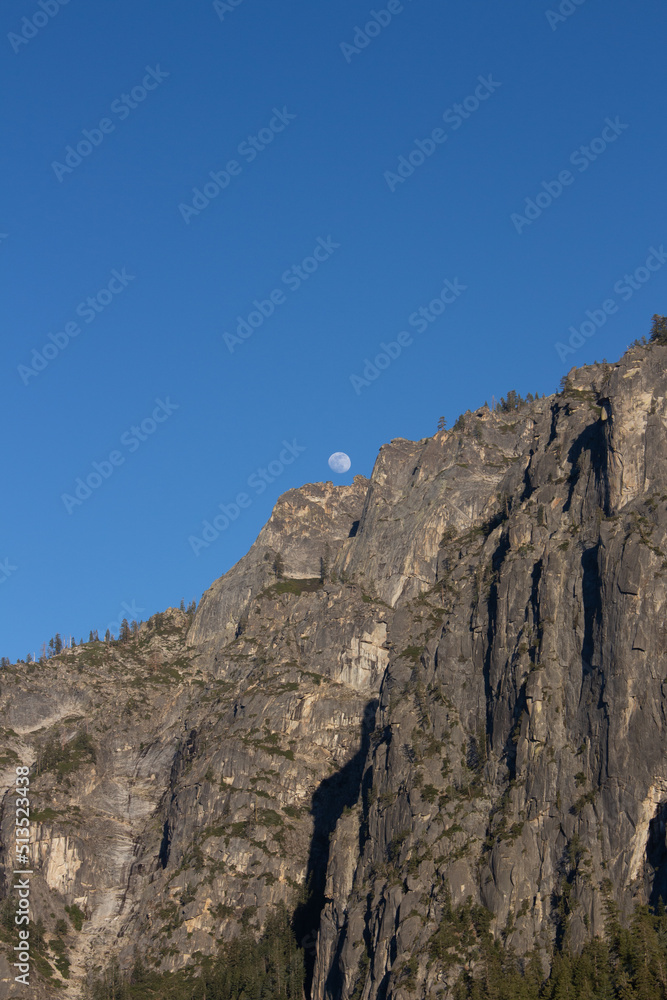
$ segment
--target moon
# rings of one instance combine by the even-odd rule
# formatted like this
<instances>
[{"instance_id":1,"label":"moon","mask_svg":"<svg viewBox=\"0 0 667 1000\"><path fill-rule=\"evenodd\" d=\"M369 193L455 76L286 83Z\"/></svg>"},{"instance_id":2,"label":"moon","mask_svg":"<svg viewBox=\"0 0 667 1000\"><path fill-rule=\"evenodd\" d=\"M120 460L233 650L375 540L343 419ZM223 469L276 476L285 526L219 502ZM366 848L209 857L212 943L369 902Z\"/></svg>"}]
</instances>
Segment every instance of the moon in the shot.
<instances>
[{"instance_id":1,"label":"moon","mask_svg":"<svg viewBox=\"0 0 667 1000\"><path fill-rule=\"evenodd\" d=\"M348 455L343 452L335 452L330 457L328 461L329 466L335 473L345 473L351 468L351 461Z\"/></svg>"}]
</instances>

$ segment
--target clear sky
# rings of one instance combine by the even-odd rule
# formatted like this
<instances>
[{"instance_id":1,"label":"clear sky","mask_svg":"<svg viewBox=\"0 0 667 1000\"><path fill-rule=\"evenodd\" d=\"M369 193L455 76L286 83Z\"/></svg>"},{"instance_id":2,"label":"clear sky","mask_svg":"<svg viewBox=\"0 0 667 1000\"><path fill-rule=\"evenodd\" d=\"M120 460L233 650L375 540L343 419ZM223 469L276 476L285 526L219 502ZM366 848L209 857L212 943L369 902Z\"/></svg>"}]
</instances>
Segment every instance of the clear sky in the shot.
<instances>
[{"instance_id":1,"label":"clear sky","mask_svg":"<svg viewBox=\"0 0 667 1000\"><path fill-rule=\"evenodd\" d=\"M281 492L307 482L370 474L379 445L395 437L420 438L508 390L553 392L570 366L618 356L634 338L648 332L652 313L666 313L664 44L667 13L663 0L512 0L377 0L323 0L131 3L127 0L22 0L2 7L0 70L5 112L0 250L3 279L2 397L4 406L2 520L0 563L1 655L25 657L58 631L80 638L135 610L141 618L201 593L247 551ZM353 460L348 474L331 473L326 459L340 449ZM219 514L218 531L202 531Z\"/></svg>"}]
</instances>

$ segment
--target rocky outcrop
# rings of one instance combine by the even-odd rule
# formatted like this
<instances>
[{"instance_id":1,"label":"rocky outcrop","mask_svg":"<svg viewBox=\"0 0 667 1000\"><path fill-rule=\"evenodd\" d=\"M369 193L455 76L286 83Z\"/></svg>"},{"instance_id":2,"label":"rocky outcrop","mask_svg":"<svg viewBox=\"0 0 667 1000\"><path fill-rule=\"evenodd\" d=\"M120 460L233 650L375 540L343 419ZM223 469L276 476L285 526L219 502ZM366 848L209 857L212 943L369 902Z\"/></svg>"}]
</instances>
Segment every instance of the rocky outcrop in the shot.
<instances>
[{"instance_id":1,"label":"rocky outcrop","mask_svg":"<svg viewBox=\"0 0 667 1000\"><path fill-rule=\"evenodd\" d=\"M250 552L206 592L194 618L173 610L146 623L129 643L88 643L39 666L12 665L0 678L0 702L9 754L2 777L9 786L14 760L33 764L35 893L48 928L75 903L86 919L65 938L73 974L58 995L76 997L83 970L116 954L127 966L136 951L165 970L195 963L243 928L258 930L279 900L293 909L307 964L307 991L314 1000L393 1000L442 995L472 956L461 943L443 953L448 921L463 907L476 903L490 911L490 931L521 955L537 945L546 964L554 942L566 932L574 948L603 930L610 899L626 914L638 903L667 895L667 799L665 617L667 550L666 347L631 348L619 363L572 370L559 394L505 412L480 409L423 442L396 440L381 449L370 480L357 477L352 485L311 484L284 494ZM7 795L1 823L6 867L12 819Z\"/></svg>"},{"instance_id":2,"label":"rocky outcrop","mask_svg":"<svg viewBox=\"0 0 667 1000\"><path fill-rule=\"evenodd\" d=\"M246 617L254 597L276 580L275 561L278 556L282 562L281 575L286 578L318 578L337 554L344 540L356 532L368 482L363 476L356 476L352 486L334 487L333 483L311 484L286 492L279 500L269 520L248 553L203 595L190 635L190 643L200 650L213 651L222 647L236 636L240 621Z\"/></svg>"},{"instance_id":3,"label":"rocky outcrop","mask_svg":"<svg viewBox=\"0 0 667 1000\"><path fill-rule=\"evenodd\" d=\"M437 558L434 588L394 617L394 630L402 618L409 632L394 646L406 649L389 663L383 682L374 745L368 755L358 825L362 845L352 880L344 840L333 845L330 866L333 893L323 912L314 997L381 997L434 994L449 981L430 946L451 909L471 898L492 912L492 930L521 954L537 943L547 956L564 920L563 897L572 947L604 929L607 898L612 897L626 914L639 902L656 899L665 886L664 818L667 800L665 709L665 612L667 557L665 348L637 349L616 365L571 372L564 389L535 420L532 442L502 480L503 504L487 522L445 539Z\"/></svg>"}]
</instances>

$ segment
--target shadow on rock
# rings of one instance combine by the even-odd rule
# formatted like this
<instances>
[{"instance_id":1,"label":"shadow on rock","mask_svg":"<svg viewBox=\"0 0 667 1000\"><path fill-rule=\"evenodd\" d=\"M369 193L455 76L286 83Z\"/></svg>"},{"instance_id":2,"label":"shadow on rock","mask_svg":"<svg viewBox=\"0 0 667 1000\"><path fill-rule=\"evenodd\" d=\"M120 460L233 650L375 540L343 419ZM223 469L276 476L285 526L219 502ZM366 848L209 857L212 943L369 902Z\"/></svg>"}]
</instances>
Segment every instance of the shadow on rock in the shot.
<instances>
[{"instance_id":1,"label":"shadow on rock","mask_svg":"<svg viewBox=\"0 0 667 1000\"><path fill-rule=\"evenodd\" d=\"M304 955L306 975L305 984L305 995L310 998L315 962L315 945L321 915L325 902L325 885L330 852L330 838L344 809L353 807L359 799L363 772L375 723L375 714L379 702L375 699L366 704L361 725L360 746L353 758L337 772L322 781L313 795L310 814L314 817L314 829L310 847L307 869L305 901L299 904L294 915L294 928L300 947L304 948Z\"/></svg>"}]
</instances>

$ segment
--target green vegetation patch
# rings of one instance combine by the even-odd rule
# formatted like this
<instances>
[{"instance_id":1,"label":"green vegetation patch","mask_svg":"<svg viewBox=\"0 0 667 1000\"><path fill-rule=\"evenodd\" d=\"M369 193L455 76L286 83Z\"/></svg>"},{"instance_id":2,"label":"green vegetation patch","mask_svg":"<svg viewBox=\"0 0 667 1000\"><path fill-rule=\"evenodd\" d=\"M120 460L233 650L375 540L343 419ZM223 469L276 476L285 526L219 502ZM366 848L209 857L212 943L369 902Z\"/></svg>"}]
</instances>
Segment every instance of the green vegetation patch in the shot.
<instances>
[{"instance_id":1,"label":"green vegetation patch","mask_svg":"<svg viewBox=\"0 0 667 1000\"><path fill-rule=\"evenodd\" d=\"M257 815L260 823L265 826L284 826L284 820L275 810L263 808L257 811Z\"/></svg>"},{"instance_id":2,"label":"green vegetation patch","mask_svg":"<svg viewBox=\"0 0 667 1000\"><path fill-rule=\"evenodd\" d=\"M74 928L77 932L81 931L85 917L83 911L79 908L77 904L73 904L70 906L65 906L65 912L67 913Z\"/></svg>"},{"instance_id":3,"label":"green vegetation patch","mask_svg":"<svg viewBox=\"0 0 667 1000\"><path fill-rule=\"evenodd\" d=\"M80 733L64 744L56 737L51 738L44 746L38 754L37 769L38 773L55 772L59 780L77 770L85 764L90 763L96 763L96 748L92 737L86 733Z\"/></svg>"},{"instance_id":4,"label":"green vegetation patch","mask_svg":"<svg viewBox=\"0 0 667 1000\"><path fill-rule=\"evenodd\" d=\"M57 819L62 813L49 807L46 807L41 810L31 810L30 818L34 822L40 823L51 822Z\"/></svg>"},{"instance_id":5,"label":"green vegetation patch","mask_svg":"<svg viewBox=\"0 0 667 1000\"><path fill-rule=\"evenodd\" d=\"M247 907L240 916L244 930L241 936L227 943L221 943L218 955L213 958L200 957L199 967L163 974L147 968L141 959L137 959L132 969L124 974L115 959L91 982L90 1000L147 1000L158 997L164 1000L258 1000L303 1000L305 975L304 954L298 946L287 908L282 902L268 918L263 932L257 942L248 928L249 921L255 914L255 908ZM218 920L232 915L232 909L222 904L213 913Z\"/></svg>"},{"instance_id":6,"label":"green vegetation patch","mask_svg":"<svg viewBox=\"0 0 667 1000\"><path fill-rule=\"evenodd\" d=\"M6 767L12 764L16 764L20 759L17 753L9 748L7 748L0 756L0 768Z\"/></svg>"},{"instance_id":7,"label":"green vegetation patch","mask_svg":"<svg viewBox=\"0 0 667 1000\"><path fill-rule=\"evenodd\" d=\"M291 579L282 580L263 591L259 596L270 599L274 599L281 595L286 593L296 595L317 591L323 587L323 581L319 578Z\"/></svg>"},{"instance_id":8,"label":"green vegetation patch","mask_svg":"<svg viewBox=\"0 0 667 1000\"><path fill-rule=\"evenodd\" d=\"M399 655L402 657L411 660L415 663L418 663L425 647L409 646Z\"/></svg>"}]
</instances>

